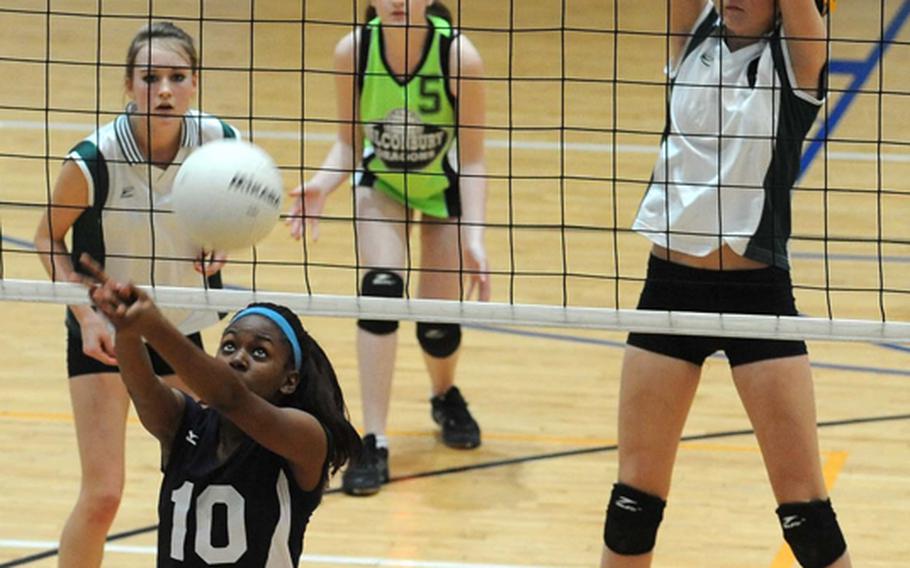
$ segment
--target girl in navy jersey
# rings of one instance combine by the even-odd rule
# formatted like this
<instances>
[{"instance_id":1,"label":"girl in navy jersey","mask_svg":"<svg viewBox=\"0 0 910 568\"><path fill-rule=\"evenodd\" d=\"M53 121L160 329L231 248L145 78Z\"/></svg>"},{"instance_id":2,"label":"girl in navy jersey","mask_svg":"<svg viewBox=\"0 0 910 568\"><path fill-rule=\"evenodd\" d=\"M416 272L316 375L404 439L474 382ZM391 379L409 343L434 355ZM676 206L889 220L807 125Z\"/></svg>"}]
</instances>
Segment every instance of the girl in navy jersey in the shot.
<instances>
[{"instance_id":1,"label":"girl in navy jersey","mask_svg":"<svg viewBox=\"0 0 910 568\"><path fill-rule=\"evenodd\" d=\"M168 321L147 294L134 286L110 279L86 254L82 259L95 281L90 294L93 304L116 328L116 354L121 374L143 426L161 442L164 476L159 497L158 568L226 565L289 568L298 564L308 519L318 505L329 477L358 449L359 435L349 422L337 378L328 357L289 309L271 304L253 304L238 312L225 328L217 354L209 357ZM143 339L171 365L204 404L162 382L155 374Z\"/></svg>"},{"instance_id":2,"label":"girl in navy jersey","mask_svg":"<svg viewBox=\"0 0 910 568\"><path fill-rule=\"evenodd\" d=\"M721 0L717 7L709 0L670 0L671 59L666 135L634 228L653 243L639 309L783 315L796 315L786 247L790 234L790 193L799 172L801 147L825 97L827 50L823 0ZM805 342L631 333L622 368L619 417L619 473L608 505L602 562L605 567L648 567L668 494L678 444L706 356L722 349L726 354L737 390L754 428L778 507L777 511L783 533L797 560L805 567L850 566L849 554L824 484L818 446L812 378ZM716 492L700 505L712 508Z\"/></svg>"},{"instance_id":3,"label":"girl in navy jersey","mask_svg":"<svg viewBox=\"0 0 910 568\"><path fill-rule=\"evenodd\" d=\"M484 153L484 98L482 58L470 40L452 25L448 8L432 0L372 0L363 26L343 37L335 48L338 136L318 172L297 191L289 222L294 239L304 236L304 216L314 241L318 236L318 221L329 195L353 175L358 259L361 266L360 295L399 298L407 293L411 233L419 233L420 252L416 297L453 300L474 295L483 302L491 298L484 238L486 187ZM350 495L371 495L389 480L387 425L398 336L398 321L358 320L357 344L363 412L364 452L344 473L343 488ZM431 416L441 427L441 440L449 447L468 449L481 445L481 431L455 381L462 334L458 323L417 322L416 334L431 381Z\"/></svg>"},{"instance_id":4,"label":"girl in navy jersey","mask_svg":"<svg viewBox=\"0 0 910 568\"><path fill-rule=\"evenodd\" d=\"M171 22L157 22L142 28L131 41L126 57L124 88L130 101L125 112L78 143L67 155L55 184L50 206L36 229L35 244L47 272L55 281L67 281L79 268L76 260L81 252L90 252L114 277L143 284L201 287L205 285L219 287L224 256L215 255L212 262L193 261L202 254L171 213L171 187L180 163L201 144L213 140L238 137L238 130L216 118L191 108L197 91L197 54L192 37ZM119 377L112 334L103 318L87 306L70 306L67 311L67 370L82 472L79 498L65 526L60 543L59 566L93 567L101 564L105 537L119 506L123 489L125 428L129 398ZM166 310L167 318L201 347L199 331L218 321L215 313L190 310ZM180 380L164 361L152 354L156 372L177 386ZM65 239L69 232L73 248L69 251Z\"/></svg>"}]
</instances>

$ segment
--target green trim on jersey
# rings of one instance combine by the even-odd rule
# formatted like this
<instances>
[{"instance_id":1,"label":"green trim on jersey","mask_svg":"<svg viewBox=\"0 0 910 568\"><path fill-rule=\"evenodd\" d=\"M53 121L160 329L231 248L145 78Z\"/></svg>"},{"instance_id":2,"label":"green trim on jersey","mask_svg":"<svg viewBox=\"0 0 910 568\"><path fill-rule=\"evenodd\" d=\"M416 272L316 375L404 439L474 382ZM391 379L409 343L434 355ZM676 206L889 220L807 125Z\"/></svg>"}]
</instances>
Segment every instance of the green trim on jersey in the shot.
<instances>
[{"instance_id":1,"label":"green trim on jersey","mask_svg":"<svg viewBox=\"0 0 910 568\"><path fill-rule=\"evenodd\" d=\"M444 192L457 182L454 170L447 161L447 155L456 139L456 105L448 86L448 52L454 33L449 21L433 16L427 16L433 30L428 35L421 62L415 72L404 80L400 80L391 73L384 56L380 19L376 18L365 25L364 36L368 41L366 61L361 63L360 117L364 133L364 153L363 168L376 180L383 191L401 202L435 216L449 217Z\"/></svg>"},{"instance_id":2,"label":"green trim on jersey","mask_svg":"<svg viewBox=\"0 0 910 568\"><path fill-rule=\"evenodd\" d=\"M109 190L109 174L106 160L95 143L85 140L70 150L78 155L88 168L92 181L93 189L92 206L83 211L74 223L72 230L73 238L71 257L74 268L77 272L84 272L78 260L83 252L88 253L103 266L105 259L105 250L101 217L101 212L107 202Z\"/></svg>"},{"instance_id":3,"label":"green trim on jersey","mask_svg":"<svg viewBox=\"0 0 910 568\"><path fill-rule=\"evenodd\" d=\"M237 131L230 125L222 119L218 119L221 125L224 139L234 139L238 138Z\"/></svg>"},{"instance_id":4,"label":"green trim on jersey","mask_svg":"<svg viewBox=\"0 0 910 568\"><path fill-rule=\"evenodd\" d=\"M74 270L78 273L86 273L80 262L81 253L87 253L103 266L106 259L106 250L101 212L107 202L109 190L109 175L107 162L97 145L87 140L83 140L72 149L70 153L76 153L87 167L92 179L93 192L92 201L93 205L82 212L72 226L72 244L70 256ZM77 336L81 336L81 328L71 310L67 307L66 316L66 327Z\"/></svg>"}]
</instances>

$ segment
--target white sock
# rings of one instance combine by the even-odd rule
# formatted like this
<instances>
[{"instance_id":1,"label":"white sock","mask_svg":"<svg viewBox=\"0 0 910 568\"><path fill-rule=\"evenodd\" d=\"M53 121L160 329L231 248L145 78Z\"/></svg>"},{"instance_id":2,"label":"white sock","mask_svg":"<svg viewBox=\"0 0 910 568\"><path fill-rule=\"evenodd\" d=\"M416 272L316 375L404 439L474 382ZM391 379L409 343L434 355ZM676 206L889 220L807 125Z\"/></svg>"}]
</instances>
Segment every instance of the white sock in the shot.
<instances>
[{"instance_id":1,"label":"white sock","mask_svg":"<svg viewBox=\"0 0 910 568\"><path fill-rule=\"evenodd\" d=\"M388 448L389 446L388 437L384 434L375 434L376 442L376 448Z\"/></svg>"}]
</instances>

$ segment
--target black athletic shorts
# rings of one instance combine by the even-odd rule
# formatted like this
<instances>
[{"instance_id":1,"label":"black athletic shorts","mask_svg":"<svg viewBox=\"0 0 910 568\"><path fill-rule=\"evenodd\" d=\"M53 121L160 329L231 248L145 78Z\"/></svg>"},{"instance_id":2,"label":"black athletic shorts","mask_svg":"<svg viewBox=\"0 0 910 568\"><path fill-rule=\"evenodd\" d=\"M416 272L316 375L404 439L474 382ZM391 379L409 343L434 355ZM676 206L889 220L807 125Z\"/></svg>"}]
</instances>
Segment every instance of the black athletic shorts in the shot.
<instances>
[{"instance_id":1,"label":"black athletic shorts","mask_svg":"<svg viewBox=\"0 0 910 568\"><path fill-rule=\"evenodd\" d=\"M672 262L650 255L647 276L637 309L797 316L789 271L774 267L750 270L720 271L694 268ZM717 351L725 351L731 367L763 360L807 354L805 341L636 333L629 333L627 343L638 348L684 360L700 366L708 356Z\"/></svg>"},{"instance_id":2,"label":"black athletic shorts","mask_svg":"<svg viewBox=\"0 0 910 568\"><path fill-rule=\"evenodd\" d=\"M119 367L107 365L83 353L82 337L69 331L67 337L67 365L68 377L72 379L81 375L103 373L119 373ZM159 376L171 375L175 373L172 367L156 352L150 346L146 345L155 374ZM192 343L203 349L201 333L197 332L186 336Z\"/></svg>"}]
</instances>

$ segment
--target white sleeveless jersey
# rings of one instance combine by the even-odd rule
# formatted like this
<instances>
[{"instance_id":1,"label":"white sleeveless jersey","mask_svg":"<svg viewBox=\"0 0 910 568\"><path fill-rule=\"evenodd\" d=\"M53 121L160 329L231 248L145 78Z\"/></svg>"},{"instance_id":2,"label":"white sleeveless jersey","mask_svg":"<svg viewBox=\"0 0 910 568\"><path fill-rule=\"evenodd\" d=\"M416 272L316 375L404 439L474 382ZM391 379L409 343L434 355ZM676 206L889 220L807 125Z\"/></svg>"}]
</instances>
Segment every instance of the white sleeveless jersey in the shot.
<instances>
[{"instance_id":1,"label":"white sleeveless jersey","mask_svg":"<svg viewBox=\"0 0 910 568\"><path fill-rule=\"evenodd\" d=\"M731 52L721 36L722 23L712 3L708 2L675 68L669 69L670 86L666 128L650 184L632 228L663 248L703 257L726 244L738 254L785 269L789 268L787 247L790 234L790 191L799 173L801 148L824 99L797 89L785 39L778 29L753 44Z\"/></svg>"},{"instance_id":2,"label":"white sleeveless jersey","mask_svg":"<svg viewBox=\"0 0 910 568\"><path fill-rule=\"evenodd\" d=\"M107 273L119 280L130 280L139 285L202 287L206 285L203 276L194 270L193 263L200 251L189 239L172 212L171 188L179 165L201 144L218 139L239 137L239 132L233 127L212 116L191 109L183 119L181 146L173 162L165 169L152 166L143 158L131 128L127 114L121 115L80 142L66 157L80 167L88 183L89 208L79 217L73 227L71 248L75 267L81 252L88 252L102 263ZM219 315L210 311L178 309L161 309L167 318L184 334L194 333L216 322ZM220 275L209 279L208 285L220 288ZM71 331L79 332L70 315L68 323Z\"/></svg>"}]
</instances>

